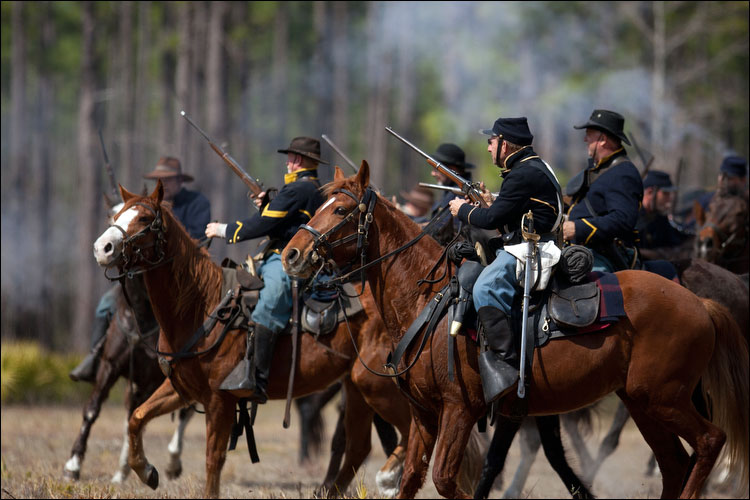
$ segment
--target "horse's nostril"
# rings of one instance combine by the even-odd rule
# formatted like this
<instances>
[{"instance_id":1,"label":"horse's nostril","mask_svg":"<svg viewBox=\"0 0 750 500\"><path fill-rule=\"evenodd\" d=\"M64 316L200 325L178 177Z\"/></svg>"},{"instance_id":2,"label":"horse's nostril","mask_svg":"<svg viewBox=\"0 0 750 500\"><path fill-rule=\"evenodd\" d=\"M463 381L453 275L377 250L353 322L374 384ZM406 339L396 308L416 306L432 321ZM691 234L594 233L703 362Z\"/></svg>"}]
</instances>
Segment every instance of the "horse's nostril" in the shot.
<instances>
[{"instance_id":1,"label":"horse's nostril","mask_svg":"<svg viewBox=\"0 0 750 500\"><path fill-rule=\"evenodd\" d=\"M292 248L288 251L286 259L287 260L287 264L291 265L295 263L299 259L300 255L300 251L296 248Z\"/></svg>"},{"instance_id":2,"label":"horse's nostril","mask_svg":"<svg viewBox=\"0 0 750 500\"><path fill-rule=\"evenodd\" d=\"M107 243L104 248L104 252L106 253L110 253L112 252L114 247L113 246L111 243Z\"/></svg>"}]
</instances>

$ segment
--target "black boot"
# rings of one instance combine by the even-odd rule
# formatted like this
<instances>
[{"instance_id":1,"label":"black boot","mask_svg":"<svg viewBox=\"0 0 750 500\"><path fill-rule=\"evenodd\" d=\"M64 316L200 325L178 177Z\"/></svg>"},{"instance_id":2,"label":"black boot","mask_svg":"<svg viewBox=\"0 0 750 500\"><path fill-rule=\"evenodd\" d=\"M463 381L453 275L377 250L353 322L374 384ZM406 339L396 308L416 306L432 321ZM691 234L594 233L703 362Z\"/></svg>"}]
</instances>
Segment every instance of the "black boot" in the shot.
<instances>
[{"instance_id":1,"label":"black boot","mask_svg":"<svg viewBox=\"0 0 750 500\"><path fill-rule=\"evenodd\" d=\"M256 381L254 376L255 368L253 361L253 351L256 326L251 325L246 336L246 351L245 356L240 362L226 378L222 383L220 387L221 390L253 390L256 384Z\"/></svg>"},{"instance_id":2,"label":"black boot","mask_svg":"<svg viewBox=\"0 0 750 500\"><path fill-rule=\"evenodd\" d=\"M507 394L514 386L519 377L518 366L518 355L514 342L514 338L506 313L494 307L486 306L479 309L478 314L489 349L481 353L479 357L479 366L485 400L488 404Z\"/></svg>"},{"instance_id":3,"label":"black boot","mask_svg":"<svg viewBox=\"0 0 750 500\"><path fill-rule=\"evenodd\" d=\"M276 341L278 337L278 333L271 330L262 325L256 325L255 346L255 378L256 385L254 393L249 399L252 402L263 404L268 400L266 391L270 372L270 366L273 356Z\"/></svg>"},{"instance_id":4,"label":"black boot","mask_svg":"<svg viewBox=\"0 0 750 500\"><path fill-rule=\"evenodd\" d=\"M95 316L92 334L92 343L94 346L86 357L81 362L80 364L69 373L69 377L74 381L83 381L92 383L95 382L96 375L98 368L99 360L106 338L106 332L109 326L110 320L108 316Z\"/></svg>"}]
</instances>

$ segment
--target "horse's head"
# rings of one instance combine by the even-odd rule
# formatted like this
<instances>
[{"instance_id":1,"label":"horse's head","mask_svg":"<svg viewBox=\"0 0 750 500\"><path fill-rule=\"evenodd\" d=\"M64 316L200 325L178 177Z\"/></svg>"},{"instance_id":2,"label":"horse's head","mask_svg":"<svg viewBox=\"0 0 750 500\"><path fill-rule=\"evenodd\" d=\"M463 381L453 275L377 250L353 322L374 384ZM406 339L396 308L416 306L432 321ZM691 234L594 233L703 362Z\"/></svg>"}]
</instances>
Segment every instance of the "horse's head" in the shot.
<instances>
[{"instance_id":1,"label":"horse's head","mask_svg":"<svg viewBox=\"0 0 750 500\"><path fill-rule=\"evenodd\" d=\"M156 187L150 196L139 196L129 192L120 186L121 195L123 200L122 208L111 218L111 225L94 243L94 256L100 266L105 267L119 266L126 271L137 265L154 266L164 259L163 243L165 236L165 226L162 209L163 187L159 180Z\"/></svg>"},{"instance_id":2,"label":"horse's head","mask_svg":"<svg viewBox=\"0 0 750 500\"><path fill-rule=\"evenodd\" d=\"M378 196L369 186L369 165L364 160L357 174L347 179L340 168L336 167L333 181L326 186L324 192L328 195L328 199L316 212L307 225L303 225L287 245L282 254L282 261L285 272L293 276L305 278L311 276L316 268L324 264L341 268L363 256L368 244L368 231L373 220L373 212Z\"/></svg>"},{"instance_id":3,"label":"horse's head","mask_svg":"<svg viewBox=\"0 0 750 500\"><path fill-rule=\"evenodd\" d=\"M727 260L735 259L746 252L748 233L748 207L747 202L742 196L721 196L717 194L713 198L706 212L699 211L696 215L696 221L699 226L699 230L695 245L695 256L720 265Z\"/></svg>"}]
</instances>

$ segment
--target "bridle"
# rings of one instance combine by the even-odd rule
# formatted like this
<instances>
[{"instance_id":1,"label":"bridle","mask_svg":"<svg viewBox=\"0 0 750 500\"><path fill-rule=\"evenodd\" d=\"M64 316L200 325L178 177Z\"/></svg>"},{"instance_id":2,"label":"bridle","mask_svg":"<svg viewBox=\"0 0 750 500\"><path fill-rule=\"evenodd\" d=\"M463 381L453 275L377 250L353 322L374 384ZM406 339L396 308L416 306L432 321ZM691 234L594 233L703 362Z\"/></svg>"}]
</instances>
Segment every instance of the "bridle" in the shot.
<instances>
[{"instance_id":1,"label":"bridle","mask_svg":"<svg viewBox=\"0 0 750 500\"><path fill-rule=\"evenodd\" d=\"M111 225L121 231L124 237L121 244L120 258L105 269L105 277L111 281L117 280L125 276L131 279L136 275L144 273L169 262L174 259L167 259L164 248L166 240L166 231L164 227L161 208L154 209L146 203L138 202L130 206L141 206L149 210L154 217L150 224L131 236L120 226L116 224ZM140 246L133 246L137 241L151 233L156 233L153 241L150 245ZM108 270L115 265L124 271L116 276L109 276ZM143 251L153 247L156 258L152 260L145 256Z\"/></svg>"}]
</instances>

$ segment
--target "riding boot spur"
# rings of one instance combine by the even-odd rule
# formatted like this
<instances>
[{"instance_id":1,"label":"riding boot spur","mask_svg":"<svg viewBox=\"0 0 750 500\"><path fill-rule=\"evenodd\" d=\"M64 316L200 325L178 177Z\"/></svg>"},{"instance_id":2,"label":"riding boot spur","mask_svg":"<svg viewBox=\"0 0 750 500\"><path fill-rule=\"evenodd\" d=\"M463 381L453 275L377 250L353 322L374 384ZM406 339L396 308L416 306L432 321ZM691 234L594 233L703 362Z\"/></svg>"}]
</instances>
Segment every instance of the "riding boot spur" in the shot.
<instances>
[{"instance_id":1,"label":"riding boot spur","mask_svg":"<svg viewBox=\"0 0 750 500\"><path fill-rule=\"evenodd\" d=\"M98 370L99 360L106 338L106 333L110 323L110 317L106 315L102 316L94 316L94 323L92 329L92 342L93 346L91 350L83 360L69 373L69 377L74 381L95 382L97 370Z\"/></svg>"},{"instance_id":2,"label":"riding boot spur","mask_svg":"<svg viewBox=\"0 0 750 500\"><path fill-rule=\"evenodd\" d=\"M255 374L255 366L253 354L256 325L250 323L246 336L246 348L245 355L229 375L225 378L220 387L221 390L254 390L256 383Z\"/></svg>"},{"instance_id":3,"label":"riding boot spur","mask_svg":"<svg viewBox=\"0 0 750 500\"><path fill-rule=\"evenodd\" d=\"M512 389L519 377L518 364L518 356L514 341L513 334L506 314L497 308L489 306L479 308L478 314L482 329L489 349L479 354L479 366L485 400L488 404L507 394Z\"/></svg>"},{"instance_id":4,"label":"riding boot spur","mask_svg":"<svg viewBox=\"0 0 750 500\"><path fill-rule=\"evenodd\" d=\"M252 402L263 404L268 400L266 391L270 372L270 366L272 361L275 346L279 333L272 330L261 324L257 324L255 328L255 373L256 385L254 393L249 399Z\"/></svg>"}]
</instances>

